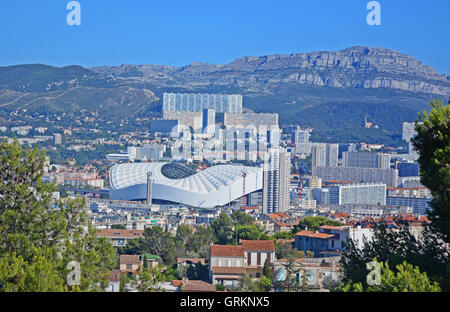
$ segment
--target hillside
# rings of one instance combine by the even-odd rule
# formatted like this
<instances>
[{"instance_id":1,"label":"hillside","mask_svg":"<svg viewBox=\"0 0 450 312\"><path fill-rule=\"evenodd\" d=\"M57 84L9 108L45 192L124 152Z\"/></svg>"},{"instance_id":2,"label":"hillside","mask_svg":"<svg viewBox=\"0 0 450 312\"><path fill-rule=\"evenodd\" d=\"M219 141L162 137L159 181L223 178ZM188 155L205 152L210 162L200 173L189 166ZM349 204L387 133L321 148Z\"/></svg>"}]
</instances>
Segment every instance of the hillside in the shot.
<instances>
[{"instance_id":1,"label":"hillside","mask_svg":"<svg viewBox=\"0 0 450 312\"><path fill-rule=\"evenodd\" d=\"M131 118L153 114L158 110L163 92L195 92L240 93L244 95L244 107L259 112L279 112L282 124L297 123L324 131L360 128L365 116L390 134L399 133L402 121L414 121L418 111L425 109L432 98L448 99L450 95L450 76L438 74L435 70L410 56L384 48L352 47L341 51L253 57L244 57L225 65L195 63L180 68L156 65L129 65L88 68L73 66L58 68L45 65L24 65L0 67L0 110L9 113L21 108L44 113L73 112L82 109L94 111L109 118Z\"/></svg>"}]
</instances>

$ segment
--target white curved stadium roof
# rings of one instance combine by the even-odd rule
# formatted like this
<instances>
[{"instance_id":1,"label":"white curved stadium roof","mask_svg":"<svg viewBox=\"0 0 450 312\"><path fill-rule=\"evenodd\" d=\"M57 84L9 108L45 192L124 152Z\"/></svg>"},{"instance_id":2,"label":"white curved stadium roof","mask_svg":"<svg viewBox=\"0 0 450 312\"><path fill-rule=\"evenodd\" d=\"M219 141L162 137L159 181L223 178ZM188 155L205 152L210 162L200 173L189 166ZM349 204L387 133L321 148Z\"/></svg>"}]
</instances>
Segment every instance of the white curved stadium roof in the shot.
<instances>
[{"instance_id":1,"label":"white curved stadium roof","mask_svg":"<svg viewBox=\"0 0 450 312\"><path fill-rule=\"evenodd\" d=\"M201 208L211 208L225 205L243 196L243 182L242 171L247 172L246 183L246 195L261 189L263 173L262 168L227 165L214 166L200 172L184 172L183 168L172 167L173 165L165 163L129 163L116 165L110 169L110 198L121 200L145 200L147 196L147 173L151 171L152 187L152 198L162 200L179 203Z\"/></svg>"}]
</instances>

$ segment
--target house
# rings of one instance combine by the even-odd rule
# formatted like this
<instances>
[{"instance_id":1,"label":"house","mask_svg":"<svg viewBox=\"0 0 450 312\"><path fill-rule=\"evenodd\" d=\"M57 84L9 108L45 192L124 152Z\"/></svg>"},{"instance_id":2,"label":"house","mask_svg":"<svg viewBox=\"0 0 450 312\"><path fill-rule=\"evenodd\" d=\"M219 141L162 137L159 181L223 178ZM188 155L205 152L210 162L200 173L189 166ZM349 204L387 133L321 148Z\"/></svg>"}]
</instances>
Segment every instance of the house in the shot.
<instances>
[{"instance_id":1,"label":"house","mask_svg":"<svg viewBox=\"0 0 450 312\"><path fill-rule=\"evenodd\" d=\"M142 254L140 258L143 262L145 258L147 259L147 263L148 267L154 267L158 265L158 264L162 262L162 258L160 256L148 254Z\"/></svg>"},{"instance_id":2,"label":"house","mask_svg":"<svg viewBox=\"0 0 450 312\"><path fill-rule=\"evenodd\" d=\"M336 286L340 283L342 276L340 270L339 257L334 257L330 258L315 258L281 259L274 261L274 282L275 288L297 287L305 283L305 287L310 291L319 292L327 292L329 287ZM306 284L304 278L302 274L306 274Z\"/></svg>"},{"instance_id":3,"label":"house","mask_svg":"<svg viewBox=\"0 0 450 312\"><path fill-rule=\"evenodd\" d=\"M181 292L216 292L216 286L210 283L204 281L196 280L186 280L186 279L182 281L180 288Z\"/></svg>"},{"instance_id":4,"label":"house","mask_svg":"<svg viewBox=\"0 0 450 312\"><path fill-rule=\"evenodd\" d=\"M126 245L129 240L133 239L142 238L143 236L143 230L135 230L115 229L103 229L98 231L96 234L99 237L104 237L109 239L112 241L113 247L122 247Z\"/></svg>"},{"instance_id":5,"label":"house","mask_svg":"<svg viewBox=\"0 0 450 312\"><path fill-rule=\"evenodd\" d=\"M243 246L244 250L247 260L247 266L256 266L261 268L264 266L266 259L269 259L269 263L272 264L275 260L275 246L273 241L271 240L256 241L250 240L242 240L241 245Z\"/></svg>"},{"instance_id":6,"label":"house","mask_svg":"<svg viewBox=\"0 0 450 312\"><path fill-rule=\"evenodd\" d=\"M246 268L246 259L243 245L236 246L212 245L210 247L210 280L213 285L220 284L230 288L234 288L238 286L240 282L240 278L247 273Z\"/></svg>"},{"instance_id":7,"label":"house","mask_svg":"<svg viewBox=\"0 0 450 312\"><path fill-rule=\"evenodd\" d=\"M288 216L286 213L272 213L268 215L270 220L273 224L273 230L275 233L280 232L292 231L292 230L295 226L299 224L299 219L297 218Z\"/></svg>"},{"instance_id":8,"label":"house","mask_svg":"<svg viewBox=\"0 0 450 312\"><path fill-rule=\"evenodd\" d=\"M120 255L120 272L126 273L129 275L135 274L137 273L139 269L143 264L139 255Z\"/></svg>"},{"instance_id":9,"label":"house","mask_svg":"<svg viewBox=\"0 0 450 312\"><path fill-rule=\"evenodd\" d=\"M113 270L111 271L110 272L109 285L106 289L106 292L120 292L120 274L121 274L120 270Z\"/></svg>"},{"instance_id":10,"label":"house","mask_svg":"<svg viewBox=\"0 0 450 312\"><path fill-rule=\"evenodd\" d=\"M189 265L194 265L198 264L198 263L202 265L206 265L206 259L204 258L178 258L177 261L177 268L181 268L179 267L185 265L191 266Z\"/></svg>"},{"instance_id":11,"label":"house","mask_svg":"<svg viewBox=\"0 0 450 312\"><path fill-rule=\"evenodd\" d=\"M358 248L362 248L365 239L367 240L371 240L373 236L373 230L370 228L362 228L358 226L356 228L348 226L334 226L324 225L320 227L320 231L316 232L305 230L298 232L295 236L295 243L294 245L296 249L304 251L313 251L315 257L335 256L340 254L345 248L345 244L350 237L353 240Z\"/></svg>"}]
</instances>

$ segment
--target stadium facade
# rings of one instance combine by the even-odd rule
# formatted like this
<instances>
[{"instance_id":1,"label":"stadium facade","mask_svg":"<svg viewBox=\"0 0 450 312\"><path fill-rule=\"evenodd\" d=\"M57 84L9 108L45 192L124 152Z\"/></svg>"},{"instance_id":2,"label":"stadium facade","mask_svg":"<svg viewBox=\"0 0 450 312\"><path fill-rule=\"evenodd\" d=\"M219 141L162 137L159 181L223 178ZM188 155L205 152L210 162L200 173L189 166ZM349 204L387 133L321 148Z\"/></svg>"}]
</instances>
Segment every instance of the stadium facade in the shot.
<instances>
[{"instance_id":1,"label":"stadium facade","mask_svg":"<svg viewBox=\"0 0 450 312\"><path fill-rule=\"evenodd\" d=\"M151 199L172 202L200 208L213 208L227 205L243 196L243 171L247 174L245 180L245 195L261 190L263 186L263 168L228 165L222 165L214 166L199 172L184 166L171 163L128 163L113 166L110 170L110 199L115 200L142 201L148 199L148 184L151 183Z\"/></svg>"}]
</instances>

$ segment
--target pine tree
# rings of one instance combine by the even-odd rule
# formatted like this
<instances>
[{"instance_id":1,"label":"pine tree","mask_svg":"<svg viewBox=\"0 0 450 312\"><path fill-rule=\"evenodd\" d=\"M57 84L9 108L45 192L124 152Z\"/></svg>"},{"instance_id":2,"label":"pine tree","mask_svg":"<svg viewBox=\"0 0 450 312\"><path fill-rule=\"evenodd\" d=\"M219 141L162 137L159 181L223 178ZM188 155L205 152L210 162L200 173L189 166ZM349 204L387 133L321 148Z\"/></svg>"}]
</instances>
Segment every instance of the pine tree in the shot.
<instances>
[{"instance_id":1,"label":"pine tree","mask_svg":"<svg viewBox=\"0 0 450 312\"><path fill-rule=\"evenodd\" d=\"M115 253L111 243L105 239L96 237L96 231L88 221L85 209L85 201L81 199L53 199L53 192L57 191L56 185L42 182L45 153L29 148L22 149L16 140L12 145L5 142L0 143L0 282L2 291L90 291L103 290L109 282L109 270L115 266ZM67 277L70 272L66 265L74 260L80 265L80 285L68 285Z\"/></svg>"}]
</instances>

